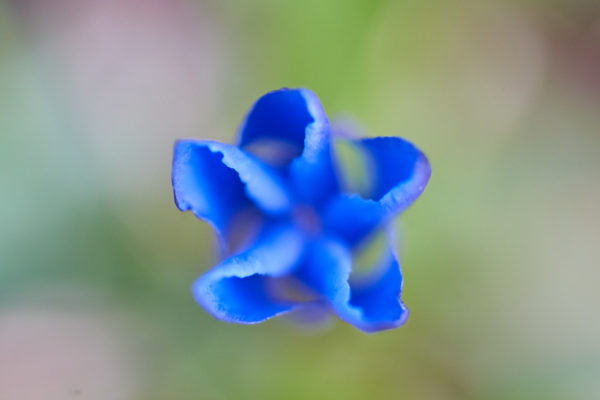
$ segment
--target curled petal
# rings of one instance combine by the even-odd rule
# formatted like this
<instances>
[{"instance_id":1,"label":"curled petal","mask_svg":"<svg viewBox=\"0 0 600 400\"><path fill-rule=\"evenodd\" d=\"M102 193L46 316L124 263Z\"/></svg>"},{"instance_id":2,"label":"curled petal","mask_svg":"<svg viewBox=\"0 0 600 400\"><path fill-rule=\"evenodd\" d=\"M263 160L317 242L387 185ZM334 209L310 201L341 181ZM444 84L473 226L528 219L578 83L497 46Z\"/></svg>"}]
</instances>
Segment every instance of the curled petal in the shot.
<instances>
[{"instance_id":1,"label":"curled petal","mask_svg":"<svg viewBox=\"0 0 600 400\"><path fill-rule=\"evenodd\" d=\"M218 319L229 322L245 324L252 324L261 322L273 317L293 310L298 304L292 300L280 298L273 288L278 284L278 280L284 279L296 265L303 250L303 238L295 229L278 227L268 229L252 247L243 253L230 257L209 271L198 279L193 286L193 293L197 301L210 313Z\"/></svg>"},{"instance_id":2,"label":"curled petal","mask_svg":"<svg viewBox=\"0 0 600 400\"><path fill-rule=\"evenodd\" d=\"M286 170L289 175L298 201L316 203L337 192L339 188L332 162L330 139L330 125L319 99L312 91L305 89L281 89L266 94L259 99L250 110L240 129L239 140L240 146L257 155L267 162Z\"/></svg>"},{"instance_id":3,"label":"curled petal","mask_svg":"<svg viewBox=\"0 0 600 400\"><path fill-rule=\"evenodd\" d=\"M361 283L349 283L352 267L352 255L348 247L342 242L335 239L323 239L313 244L306 262L300 267L296 273L299 279L306 285L328 301L330 305L340 318L366 332L375 332L400 326L406 322L408 315L408 311L400 299L403 281L397 257L390 243L381 259L380 265L376 268L368 280Z\"/></svg>"},{"instance_id":4,"label":"curled petal","mask_svg":"<svg viewBox=\"0 0 600 400\"><path fill-rule=\"evenodd\" d=\"M287 190L277 173L252 156L248 155L237 147L210 141L180 140L175 144L172 178L175 200L179 209L183 211L191 210L197 216L208 221L223 235L227 235L236 216L251 207L256 207L266 214L275 215L285 213L290 209L291 201Z\"/></svg>"},{"instance_id":5,"label":"curled petal","mask_svg":"<svg viewBox=\"0 0 600 400\"><path fill-rule=\"evenodd\" d=\"M313 124L321 117L326 119L325 115L314 114L309 105L311 91L300 89L287 89L283 88L266 94L259 98L250 110L240 128L239 143L240 147L246 147L258 142L271 141L285 142L296 151L296 156L300 155L304 148L307 126Z\"/></svg>"},{"instance_id":6,"label":"curled petal","mask_svg":"<svg viewBox=\"0 0 600 400\"><path fill-rule=\"evenodd\" d=\"M426 157L418 148L408 141L397 137L379 137L360 140L360 147L369 155L373 168L373 187L369 199L378 201L388 213L401 213L417 199L425 189L431 175L431 167Z\"/></svg>"},{"instance_id":7,"label":"curled petal","mask_svg":"<svg viewBox=\"0 0 600 400\"><path fill-rule=\"evenodd\" d=\"M368 323L361 329L371 332L395 328L404 324L409 316L409 311L401 300L401 295L403 284L403 279L398 257L393 248L388 247L373 274L367 281L352 283L352 295L350 301L350 305L361 310Z\"/></svg>"},{"instance_id":8,"label":"curled petal","mask_svg":"<svg viewBox=\"0 0 600 400\"><path fill-rule=\"evenodd\" d=\"M380 137L358 140L353 142L364 157L370 173L371 188L366 195L362 196L355 194L342 194L335 198L329 203L324 212L324 223L327 230L333 234L344 239L349 245L354 245L363 239L393 216L403 212L417 199L427 186L431 173L431 169L428 161L424 154L413 144L403 139L395 137Z\"/></svg>"},{"instance_id":9,"label":"curled petal","mask_svg":"<svg viewBox=\"0 0 600 400\"><path fill-rule=\"evenodd\" d=\"M300 157L294 160L290 168L290 173L291 185L299 202L313 204L319 207L331 198L339 194L339 186L333 165L331 153L328 143L319 154L313 158L306 157L304 154Z\"/></svg>"},{"instance_id":10,"label":"curled petal","mask_svg":"<svg viewBox=\"0 0 600 400\"><path fill-rule=\"evenodd\" d=\"M292 162L290 174L297 195L302 201L317 204L326 200L339 192L339 185L333 162L331 143L331 128L323 108L318 98L313 92L304 89L302 90L309 111L314 118L313 122L307 126L303 154Z\"/></svg>"}]
</instances>

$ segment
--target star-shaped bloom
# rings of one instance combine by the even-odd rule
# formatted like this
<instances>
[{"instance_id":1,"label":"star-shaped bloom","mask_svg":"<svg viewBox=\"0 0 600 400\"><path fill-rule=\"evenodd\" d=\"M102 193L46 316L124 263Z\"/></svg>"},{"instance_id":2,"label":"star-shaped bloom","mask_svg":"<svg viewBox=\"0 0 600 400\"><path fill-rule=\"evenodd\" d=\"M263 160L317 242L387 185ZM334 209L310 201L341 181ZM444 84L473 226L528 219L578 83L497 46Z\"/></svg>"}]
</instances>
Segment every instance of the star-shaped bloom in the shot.
<instances>
[{"instance_id":1,"label":"star-shaped bloom","mask_svg":"<svg viewBox=\"0 0 600 400\"><path fill-rule=\"evenodd\" d=\"M398 327L406 321L409 312L401 300L403 280L392 237L388 234L377 264L370 268L369 276L357 280L351 273L359 250L372 239L377 231L388 232L393 218L411 205L427 186L431 171L427 158L410 142L398 137L383 137L346 140L365 162L364 170L369 174L369 186L359 194L350 191L334 158L330 123L317 96L307 89L282 89L265 94L254 104L240 127L237 147L213 141L181 140L175 144L172 178L175 201L181 211L191 210L195 215L211 224L218 234L224 253L224 259L193 284L193 296L208 312L218 319L232 323L253 324L293 311L318 307L333 311L343 320L366 332L371 332Z\"/></svg>"}]
</instances>

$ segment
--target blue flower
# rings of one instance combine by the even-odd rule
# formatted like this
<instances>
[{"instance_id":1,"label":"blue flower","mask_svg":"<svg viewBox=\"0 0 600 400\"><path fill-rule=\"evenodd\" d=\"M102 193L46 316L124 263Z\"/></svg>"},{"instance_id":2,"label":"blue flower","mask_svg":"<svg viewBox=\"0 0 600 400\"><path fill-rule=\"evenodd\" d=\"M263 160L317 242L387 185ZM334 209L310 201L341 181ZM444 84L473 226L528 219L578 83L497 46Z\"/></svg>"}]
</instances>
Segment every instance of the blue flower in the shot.
<instances>
[{"instance_id":1,"label":"blue flower","mask_svg":"<svg viewBox=\"0 0 600 400\"><path fill-rule=\"evenodd\" d=\"M217 232L224 252L223 261L198 279L193 286L194 298L214 317L232 323L255 324L279 315L317 306L331 310L343 320L366 332L371 332L398 327L406 321L409 312L400 299L403 280L392 237L388 233L380 259L367 278L358 280L350 274L358 252L378 231L389 232L392 218L406 209L425 189L431 173L430 166L424 154L412 144L398 137L383 137L347 140L366 163L366 170L372 173L369 189L359 195L348 190L333 158L330 123L317 96L307 89L282 89L263 95L251 109L240 127L237 147L213 141L181 140L175 144L172 178L176 206L183 211L190 210L198 217L210 223Z\"/></svg>"}]
</instances>

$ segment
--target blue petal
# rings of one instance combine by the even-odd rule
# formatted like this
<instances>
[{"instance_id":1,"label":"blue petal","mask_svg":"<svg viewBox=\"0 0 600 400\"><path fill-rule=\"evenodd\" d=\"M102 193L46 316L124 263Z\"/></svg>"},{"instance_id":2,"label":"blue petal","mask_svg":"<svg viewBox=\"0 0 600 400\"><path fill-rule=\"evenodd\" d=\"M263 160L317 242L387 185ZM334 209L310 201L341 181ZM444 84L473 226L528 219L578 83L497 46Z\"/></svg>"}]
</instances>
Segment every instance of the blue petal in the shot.
<instances>
[{"instance_id":1,"label":"blue petal","mask_svg":"<svg viewBox=\"0 0 600 400\"><path fill-rule=\"evenodd\" d=\"M352 293L350 305L363 311L363 316L368 316L369 324L363 329L371 332L399 327L405 323L410 313L401 300L401 295L403 284L403 279L400 266L397 255L392 248L389 248L378 266L375 273L369 281L361 283L357 282L352 284Z\"/></svg>"},{"instance_id":2,"label":"blue petal","mask_svg":"<svg viewBox=\"0 0 600 400\"><path fill-rule=\"evenodd\" d=\"M414 145L408 141L397 137L380 137L360 140L360 146L370 157L374 170L373 188L369 198L377 201L385 208L388 213L401 213L417 199L425 189L431 175L431 167L425 155Z\"/></svg>"},{"instance_id":3,"label":"blue petal","mask_svg":"<svg viewBox=\"0 0 600 400\"><path fill-rule=\"evenodd\" d=\"M331 148L327 140L323 139L323 143L319 144L320 149L319 153L308 155L313 151L307 151L308 147L305 147L305 151L302 156L294 160L290 168L290 173L291 185L294 190L296 198L300 202L313 204L319 206L334 196L339 195L339 184L336 176L332 158Z\"/></svg>"},{"instance_id":4,"label":"blue petal","mask_svg":"<svg viewBox=\"0 0 600 400\"><path fill-rule=\"evenodd\" d=\"M240 129L239 140L240 146L251 151L256 151L257 146L264 145L261 149L261 154L269 161L273 161L273 153L280 158L274 162L289 173L297 199L302 202L317 203L338 192L339 188L332 161L330 141L330 125L320 101L314 93L306 89L281 89L266 94L257 101L249 112Z\"/></svg>"},{"instance_id":5,"label":"blue petal","mask_svg":"<svg viewBox=\"0 0 600 400\"><path fill-rule=\"evenodd\" d=\"M338 196L331 201L326 208L323 217L323 223L325 231L332 235L342 239L350 246L354 246L375 230L382 222L386 214L384 209L381 204L375 201L361 198L359 195L342 195Z\"/></svg>"},{"instance_id":6,"label":"blue petal","mask_svg":"<svg viewBox=\"0 0 600 400\"><path fill-rule=\"evenodd\" d=\"M349 249L344 243L332 238L319 240L313 244L307 259L295 274L306 285L328 301L340 318L366 332L374 332L397 327L402 325L407 321L408 311L400 299L403 281L399 263L392 246L389 242L380 264L375 270L369 280L360 284L349 283L352 267L352 255Z\"/></svg>"},{"instance_id":7,"label":"blue petal","mask_svg":"<svg viewBox=\"0 0 600 400\"><path fill-rule=\"evenodd\" d=\"M240 129L239 138L239 146L244 147L260 141L269 141L273 140L285 142L296 148L298 156L303 151L307 126L315 122L317 116L312 114L307 101L308 90L296 89L280 89L266 94L257 100L248 113Z\"/></svg>"},{"instance_id":8,"label":"blue petal","mask_svg":"<svg viewBox=\"0 0 600 400\"><path fill-rule=\"evenodd\" d=\"M362 197L357 194L343 194L332 200L324 211L324 223L326 230L335 235L342 238L351 245L355 245L392 217L404 211L417 199L424 190L432 172L428 161L424 154L413 144L403 139L395 137L380 137L359 140L353 142L365 158L370 171L372 185L368 194Z\"/></svg>"},{"instance_id":9,"label":"blue petal","mask_svg":"<svg viewBox=\"0 0 600 400\"><path fill-rule=\"evenodd\" d=\"M268 229L255 244L252 248L240 254L230 257L198 279L193 286L193 293L197 301L210 313L218 319L229 322L247 324L253 324L293 310L298 304L292 300L279 298L271 289L278 279L284 279L297 264L303 251L304 242L300 233L292 228L284 227Z\"/></svg>"},{"instance_id":10,"label":"blue petal","mask_svg":"<svg viewBox=\"0 0 600 400\"><path fill-rule=\"evenodd\" d=\"M179 209L183 211L192 210L197 216L210 222L221 234L226 235L236 215L254 205L267 214L276 215L289 211L291 205L289 193L276 173L256 159L236 147L211 141L180 140L175 144L172 178L175 200Z\"/></svg>"}]
</instances>

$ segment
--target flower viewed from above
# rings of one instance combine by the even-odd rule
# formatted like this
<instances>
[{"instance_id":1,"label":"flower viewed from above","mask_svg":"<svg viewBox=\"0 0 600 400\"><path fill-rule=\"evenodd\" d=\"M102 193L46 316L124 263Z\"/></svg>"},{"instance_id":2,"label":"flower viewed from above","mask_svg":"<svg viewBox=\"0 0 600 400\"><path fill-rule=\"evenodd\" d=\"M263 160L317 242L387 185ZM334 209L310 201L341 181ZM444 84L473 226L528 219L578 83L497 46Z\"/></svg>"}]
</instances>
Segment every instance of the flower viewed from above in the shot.
<instances>
[{"instance_id":1,"label":"flower viewed from above","mask_svg":"<svg viewBox=\"0 0 600 400\"><path fill-rule=\"evenodd\" d=\"M172 177L175 201L181 211L189 210L212 225L218 234L223 251L223 260L193 284L193 296L210 314L223 321L245 324L255 324L279 315L302 310L330 310L343 320L366 332L373 332L398 327L407 321L408 311L401 300L403 281L391 227L393 218L409 207L425 189L432 171L424 154L410 142L398 137L385 137L354 139L333 135L329 121L317 96L307 89L282 89L265 94L254 104L240 127L237 146L212 141L180 140L175 144ZM333 139L343 142L354 151L359 172L366 174L365 187L354 193L350 178L337 164L333 144ZM351 272L361 253L376 237L378 231L384 239L376 261L360 276Z\"/></svg>"}]
</instances>

